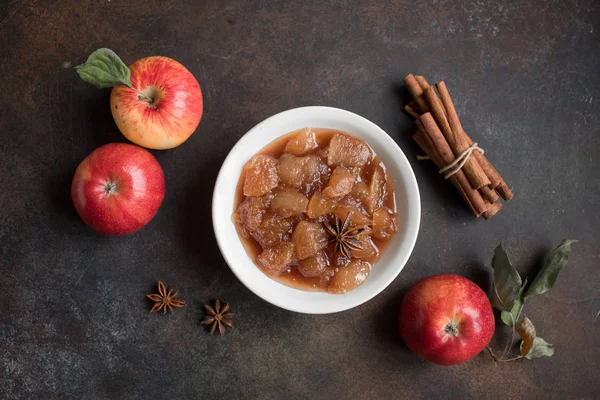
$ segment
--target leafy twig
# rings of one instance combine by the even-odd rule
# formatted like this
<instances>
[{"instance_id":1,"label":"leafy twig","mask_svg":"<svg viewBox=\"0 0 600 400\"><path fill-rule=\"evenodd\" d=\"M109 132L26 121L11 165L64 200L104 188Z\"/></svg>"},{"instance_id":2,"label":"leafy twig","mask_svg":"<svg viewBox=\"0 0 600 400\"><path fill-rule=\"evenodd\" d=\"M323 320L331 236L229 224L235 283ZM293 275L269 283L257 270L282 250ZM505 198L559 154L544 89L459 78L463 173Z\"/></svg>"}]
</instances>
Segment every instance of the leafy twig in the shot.
<instances>
[{"instance_id":1,"label":"leafy twig","mask_svg":"<svg viewBox=\"0 0 600 400\"><path fill-rule=\"evenodd\" d=\"M510 340L506 345L501 357L496 356L490 347L487 348L495 362L505 362L514 361L522 358L533 359L545 356L551 356L554 352L553 346L540 337L537 337L535 328L532 322L526 317L521 318L526 299L533 295L546 293L553 287L561 270L567 263L574 240L563 240L559 246L548 255L540 271L531 284L527 286L527 279L523 282L516 269L512 266L504 249L501 244L496 248L492 262L494 270L494 293L492 306L502 312L502 321L507 325L511 326L512 330ZM515 332L518 332L521 338L520 349L521 355L506 359L514 342Z\"/></svg>"}]
</instances>

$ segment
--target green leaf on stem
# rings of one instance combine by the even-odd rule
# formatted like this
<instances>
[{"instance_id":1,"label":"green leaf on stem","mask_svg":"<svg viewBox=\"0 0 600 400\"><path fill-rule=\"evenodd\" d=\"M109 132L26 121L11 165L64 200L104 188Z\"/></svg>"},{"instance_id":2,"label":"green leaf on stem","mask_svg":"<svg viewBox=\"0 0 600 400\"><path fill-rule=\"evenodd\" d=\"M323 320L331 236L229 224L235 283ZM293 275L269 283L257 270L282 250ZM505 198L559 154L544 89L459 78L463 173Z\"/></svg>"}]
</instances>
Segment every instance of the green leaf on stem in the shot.
<instances>
[{"instance_id":1,"label":"green leaf on stem","mask_svg":"<svg viewBox=\"0 0 600 400\"><path fill-rule=\"evenodd\" d=\"M516 325L516 330L519 334L522 340L521 346L521 356L526 356L531 351L534 341L536 337L536 333L535 328L532 322L526 316Z\"/></svg>"},{"instance_id":2,"label":"green leaf on stem","mask_svg":"<svg viewBox=\"0 0 600 400\"><path fill-rule=\"evenodd\" d=\"M501 312L501 319L505 324L509 326L513 326L513 322L518 324L519 313L523 304L522 296L527 284L527 278L526 277L519 291L518 297L513 306L510 312L504 311Z\"/></svg>"},{"instance_id":3,"label":"green leaf on stem","mask_svg":"<svg viewBox=\"0 0 600 400\"><path fill-rule=\"evenodd\" d=\"M492 265L494 269L494 290L492 304L494 307L502 311L511 312L515 303L519 298L519 292L522 285L521 277L516 270L511 264L507 254L501 244L496 249L492 261Z\"/></svg>"},{"instance_id":4,"label":"green leaf on stem","mask_svg":"<svg viewBox=\"0 0 600 400\"><path fill-rule=\"evenodd\" d=\"M119 85L125 85L131 88L130 70L121 60L114 51L106 48L100 48L92 53L88 58L86 62L76 67L77 72L83 80L99 88L113 87Z\"/></svg>"},{"instance_id":5,"label":"green leaf on stem","mask_svg":"<svg viewBox=\"0 0 600 400\"><path fill-rule=\"evenodd\" d=\"M536 294L542 294L548 291L553 287L562 268L567 264L571 249L571 245L577 241L575 240L563 240L560 245L547 256L543 266L529 287L523 299L524 302L529 297Z\"/></svg>"},{"instance_id":6,"label":"green leaf on stem","mask_svg":"<svg viewBox=\"0 0 600 400\"><path fill-rule=\"evenodd\" d=\"M543 339L539 337L535 337L533 341L531 349L524 357L530 360L540 358L545 356L549 357L554 354L554 349L553 345L547 342ZM523 341L520 348L523 353Z\"/></svg>"}]
</instances>

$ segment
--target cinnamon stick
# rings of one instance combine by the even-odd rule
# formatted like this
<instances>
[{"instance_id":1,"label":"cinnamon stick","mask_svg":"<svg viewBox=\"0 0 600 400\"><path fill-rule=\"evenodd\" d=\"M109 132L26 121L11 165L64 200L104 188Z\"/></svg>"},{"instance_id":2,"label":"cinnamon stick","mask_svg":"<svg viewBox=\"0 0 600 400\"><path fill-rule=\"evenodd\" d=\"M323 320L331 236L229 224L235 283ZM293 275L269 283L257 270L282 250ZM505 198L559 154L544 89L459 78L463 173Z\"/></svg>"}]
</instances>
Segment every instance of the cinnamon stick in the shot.
<instances>
[{"instance_id":1,"label":"cinnamon stick","mask_svg":"<svg viewBox=\"0 0 600 400\"><path fill-rule=\"evenodd\" d=\"M415 118L418 118L422 112L421 109L417 103L416 100L412 100L404 109L405 111ZM431 86L424 76L416 75L414 78L418 84L421 90L421 94L427 87ZM408 75L405 79L407 79L414 85L411 78ZM422 97L422 95L419 96Z\"/></svg>"},{"instance_id":2,"label":"cinnamon stick","mask_svg":"<svg viewBox=\"0 0 600 400\"><path fill-rule=\"evenodd\" d=\"M436 84L442 103L447 115L449 124L452 131L464 137L467 147L472 145L473 142L463 129L450 96L449 92L444 82L442 81ZM474 151L473 155L476 159L490 181L492 189L496 188L501 185L503 186L501 190L499 190L501 196L506 200L512 199L513 195L509 188L504 182L502 178L497 171L485 156L485 155L478 151Z\"/></svg>"},{"instance_id":3,"label":"cinnamon stick","mask_svg":"<svg viewBox=\"0 0 600 400\"><path fill-rule=\"evenodd\" d=\"M417 107L418 107L414 101L412 101L404 107L404 110L409 114L415 118L419 118L420 115L416 108Z\"/></svg>"},{"instance_id":4,"label":"cinnamon stick","mask_svg":"<svg viewBox=\"0 0 600 400\"><path fill-rule=\"evenodd\" d=\"M487 220L489 219L499 211L502 207L502 203L499 201L498 201L490 205L489 206L487 211L486 211L481 215Z\"/></svg>"},{"instance_id":5,"label":"cinnamon stick","mask_svg":"<svg viewBox=\"0 0 600 400\"><path fill-rule=\"evenodd\" d=\"M417 104L419 108L420 112L428 112L429 108L422 97L423 91L415 77L411 73L404 78L405 84L408 90Z\"/></svg>"},{"instance_id":6,"label":"cinnamon stick","mask_svg":"<svg viewBox=\"0 0 600 400\"><path fill-rule=\"evenodd\" d=\"M439 154L435 149L429 137L422 130L418 130L413 136L413 139L440 169L445 165ZM463 186L458 182L458 173L449 178L449 179L457 189L468 205L476 217L480 217L483 213L476 210L474 203L472 203L468 194L463 190ZM465 176L465 179L467 186L475 195L475 197L479 195L477 191L473 190L468 183ZM483 204L483 199L481 199L481 203Z\"/></svg>"},{"instance_id":7,"label":"cinnamon stick","mask_svg":"<svg viewBox=\"0 0 600 400\"><path fill-rule=\"evenodd\" d=\"M473 143L468 143L464 135L459 131L455 132L452 130L446 117L444 108L436 94L434 88L430 86L423 91L423 96L430 110L432 115L442 132L456 157L458 157ZM475 157L469 157L465 163L463 169L474 189L478 189L484 186L490 185L490 181L485 173L477 161ZM474 153L478 153L476 150Z\"/></svg>"},{"instance_id":8,"label":"cinnamon stick","mask_svg":"<svg viewBox=\"0 0 600 400\"><path fill-rule=\"evenodd\" d=\"M498 201L499 197L495 190L494 190L488 186L484 186L478 189L481 195L484 199L490 203L494 203Z\"/></svg>"},{"instance_id":9,"label":"cinnamon stick","mask_svg":"<svg viewBox=\"0 0 600 400\"><path fill-rule=\"evenodd\" d=\"M425 77L420 75L416 75L415 78L422 90L424 90L430 86L431 86L428 82Z\"/></svg>"},{"instance_id":10,"label":"cinnamon stick","mask_svg":"<svg viewBox=\"0 0 600 400\"><path fill-rule=\"evenodd\" d=\"M417 124L430 139L434 149L438 152L442 162L437 166L441 169L454 161L455 157L453 152L441 131L430 113L426 113L420 117ZM465 174L462 169L453 174L449 179L455 178L461 191L465 194L476 216L481 215L487 208L481 195L477 190L472 188Z\"/></svg>"},{"instance_id":11,"label":"cinnamon stick","mask_svg":"<svg viewBox=\"0 0 600 400\"><path fill-rule=\"evenodd\" d=\"M496 188L496 189L500 195L504 200L511 200L514 196L511 190L503 180Z\"/></svg>"}]
</instances>

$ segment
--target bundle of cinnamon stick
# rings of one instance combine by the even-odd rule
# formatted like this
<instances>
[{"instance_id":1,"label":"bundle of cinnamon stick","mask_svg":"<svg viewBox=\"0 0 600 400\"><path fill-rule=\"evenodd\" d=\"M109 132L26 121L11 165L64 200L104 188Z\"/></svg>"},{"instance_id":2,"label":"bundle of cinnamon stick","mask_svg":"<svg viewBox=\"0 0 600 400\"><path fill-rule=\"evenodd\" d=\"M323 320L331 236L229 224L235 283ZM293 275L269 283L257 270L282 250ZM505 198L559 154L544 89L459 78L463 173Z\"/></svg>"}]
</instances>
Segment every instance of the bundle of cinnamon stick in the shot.
<instances>
[{"instance_id":1,"label":"bundle of cinnamon stick","mask_svg":"<svg viewBox=\"0 0 600 400\"><path fill-rule=\"evenodd\" d=\"M413 138L425 153L437 166L442 171L447 168L446 175L463 197L476 217L482 216L487 220L501 210L502 204L499 197L507 201L513 198L513 193L496 170L463 129L445 83L441 81L433 86L422 76L410 74L403 80L414 100L405 106L404 110L415 118L418 129Z\"/></svg>"}]
</instances>

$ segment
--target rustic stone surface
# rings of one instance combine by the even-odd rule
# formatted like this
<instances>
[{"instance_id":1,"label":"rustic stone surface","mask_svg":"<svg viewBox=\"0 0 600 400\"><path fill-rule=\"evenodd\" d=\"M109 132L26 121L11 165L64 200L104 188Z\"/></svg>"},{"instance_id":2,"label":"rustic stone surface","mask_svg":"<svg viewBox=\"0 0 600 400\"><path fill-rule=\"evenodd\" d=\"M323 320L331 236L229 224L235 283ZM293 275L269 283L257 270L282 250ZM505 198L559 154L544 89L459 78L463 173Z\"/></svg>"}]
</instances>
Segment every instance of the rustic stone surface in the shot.
<instances>
[{"instance_id":1,"label":"rustic stone surface","mask_svg":"<svg viewBox=\"0 0 600 400\"><path fill-rule=\"evenodd\" d=\"M458 1L224 1L16 0L0 4L0 133L0 171L3 189L0 193L0 260L2 309L0 313L0 397L8 399L78 399L217 398L254 399L519 398L536 399L599 398L598 363L600 359L599 179L600 123L600 3L594 0ZM248 291L231 273L217 249L212 232L210 213L211 192L220 164L236 141L252 126L276 112L303 105L328 105L349 109L375 122L392 136L409 157L419 181L423 204L422 227L414 253L401 275L381 295L354 310L327 316L300 315L275 308ZM205 114L197 132L181 148L155 153L166 173L167 191L163 207L150 225L135 235L122 238L101 238L80 221L70 201L70 183L77 163L100 144L124 140L109 114L109 90L98 90L80 81L71 68L100 46L114 48L127 63L148 55L169 55L186 65L198 78L205 96ZM539 267L540 257L563 238L579 239L571 261L551 293L532 299L526 308L540 335L557 347L554 358L495 366L485 353L464 365L442 369L410 355L397 333L396 317L403 294L420 278L439 273L462 273L485 287L489 282L489 262L494 247L502 240L519 270L531 278ZM465 128L479 142L517 195L490 222L475 220L447 182L443 182L430 164L415 161L416 148L410 139L414 122L399 110L408 97L400 82L407 72L425 74L431 81L446 79ZM201 324L201 305L215 298L230 302L236 314L235 327L226 337L209 337ZM190 307L167 316L147 313L151 305L144 295L153 291L158 279L178 288Z\"/></svg>"}]
</instances>

